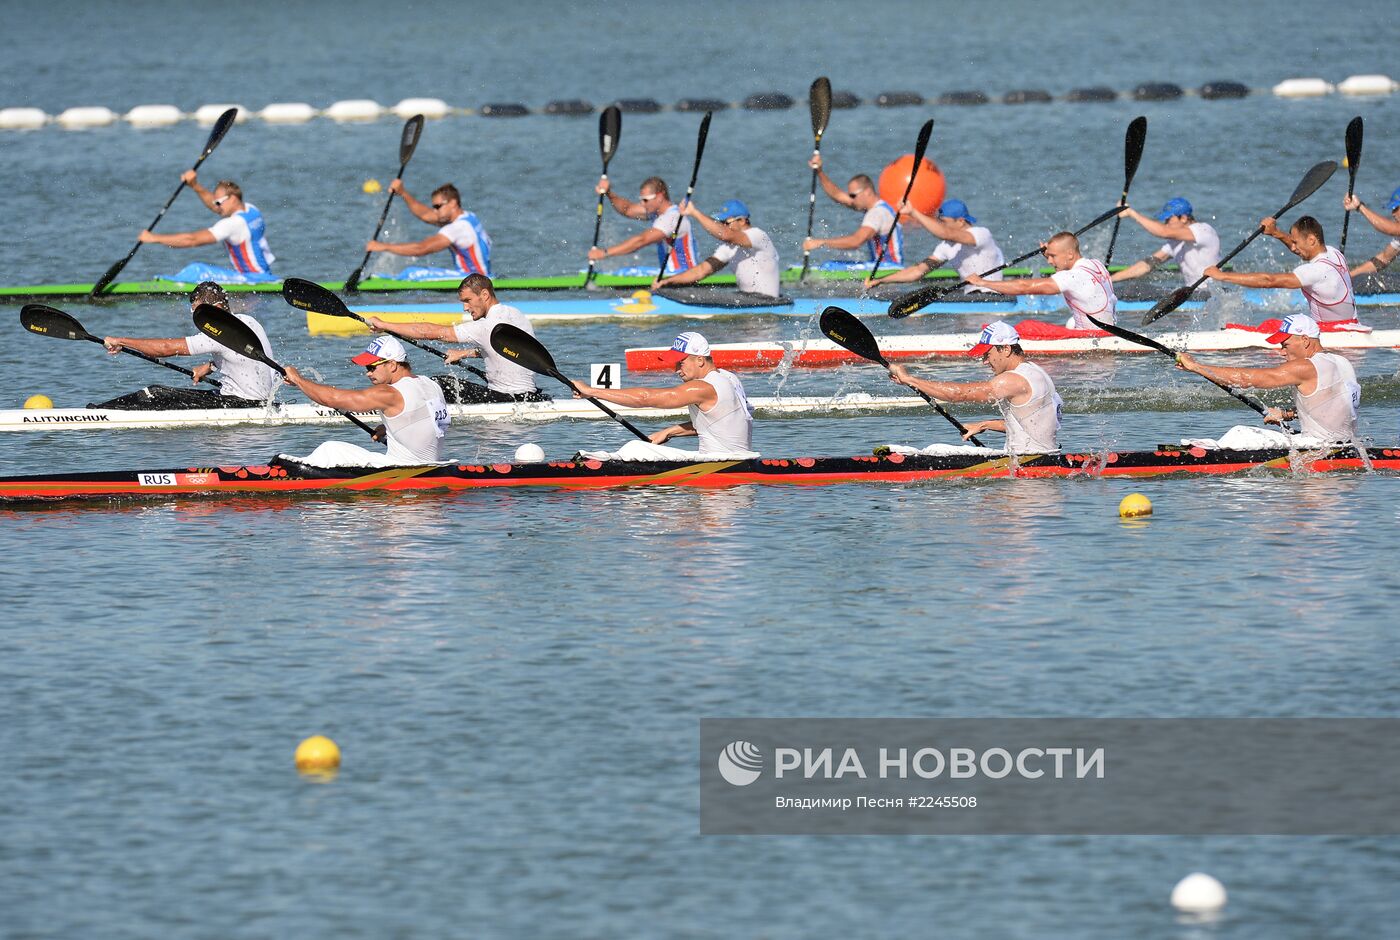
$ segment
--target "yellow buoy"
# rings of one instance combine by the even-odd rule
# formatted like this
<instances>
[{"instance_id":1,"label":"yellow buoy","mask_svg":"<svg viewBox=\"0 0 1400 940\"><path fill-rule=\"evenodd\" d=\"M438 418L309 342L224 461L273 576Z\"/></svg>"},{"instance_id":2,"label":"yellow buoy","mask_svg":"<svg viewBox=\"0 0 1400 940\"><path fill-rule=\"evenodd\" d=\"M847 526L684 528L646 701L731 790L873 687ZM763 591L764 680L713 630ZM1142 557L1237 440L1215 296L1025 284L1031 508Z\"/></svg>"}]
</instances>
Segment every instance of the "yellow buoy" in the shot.
<instances>
[{"instance_id":1,"label":"yellow buoy","mask_svg":"<svg viewBox=\"0 0 1400 940\"><path fill-rule=\"evenodd\" d=\"M365 194L375 194L381 192L382 188L380 182L375 179L369 179L363 184L362 189Z\"/></svg>"},{"instance_id":2,"label":"yellow buoy","mask_svg":"<svg viewBox=\"0 0 1400 940\"><path fill-rule=\"evenodd\" d=\"M332 771L339 767L341 758L340 751L335 742L328 738L320 735L316 735L303 740L298 746L295 753L295 761L297 769L302 772L321 772Z\"/></svg>"},{"instance_id":3,"label":"yellow buoy","mask_svg":"<svg viewBox=\"0 0 1400 940\"><path fill-rule=\"evenodd\" d=\"M1123 498L1120 503L1119 508L1120 517L1129 518L1133 517L1151 515L1153 511L1152 503L1145 495L1134 493Z\"/></svg>"},{"instance_id":4,"label":"yellow buoy","mask_svg":"<svg viewBox=\"0 0 1400 940\"><path fill-rule=\"evenodd\" d=\"M51 399L47 396L43 394L34 394L27 398L24 403L24 408L37 410L44 409L52 409L54 405Z\"/></svg>"}]
</instances>

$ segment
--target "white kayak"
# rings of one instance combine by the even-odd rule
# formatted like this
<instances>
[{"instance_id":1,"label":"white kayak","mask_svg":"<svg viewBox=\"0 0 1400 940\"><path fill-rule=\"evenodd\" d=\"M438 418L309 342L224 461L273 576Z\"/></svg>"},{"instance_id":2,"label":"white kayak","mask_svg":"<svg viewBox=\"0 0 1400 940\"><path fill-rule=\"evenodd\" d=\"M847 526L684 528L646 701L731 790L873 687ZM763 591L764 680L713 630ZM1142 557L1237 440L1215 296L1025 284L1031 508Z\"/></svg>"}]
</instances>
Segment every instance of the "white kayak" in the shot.
<instances>
[{"instance_id":1,"label":"white kayak","mask_svg":"<svg viewBox=\"0 0 1400 940\"><path fill-rule=\"evenodd\" d=\"M24 409L0 410L0 432L115 429L146 429L205 426L262 425L267 426L344 424L347 420L331 409L306 402L255 408L155 410L75 409ZM855 413L875 413L927 406L922 399L911 396L873 396L862 392L829 397L762 397L749 399L759 416L814 416ZM565 419L607 419L606 415L589 401L566 398L545 402L493 403L448 406L453 421L547 421ZM614 410L629 418L660 418L684 415L687 409L635 408L613 405ZM369 421L378 419L377 412L362 412L356 416Z\"/></svg>"},{"instance_id":2,"label":"white kayak","mask_svg":"<svg viewBox=\"0 0 1400 940\"><path fill-rule=\"evenodd\" d=\"M715 365L725 369L770 370L786 362L803 367L832 366L864 360L828 339L819 337L802 340L711 344ZM1031 330L1024 330L1021 345L1029 355L1060 355L1138 353L1152 352L1146 347L1099 331L1072 331L1049 324L1037 324L1046 338L1036 338ZM1173 349L1191 352L1222 352L1269 348L1267 322L1259 327L1230 326L1221 330L1156 333L1151 337ZM979 332L895 335L876 338L880 349L888 360L962 356L978 342ZM1400 348L1400 329L1368 331L1344 330L1322 332L1321 340L1326 349L1358 350ZM666 346L629 348L625 352L626 369L631 372L670 370L671 366L661 357L670 350Z\"/></svg>"}]
</instances>

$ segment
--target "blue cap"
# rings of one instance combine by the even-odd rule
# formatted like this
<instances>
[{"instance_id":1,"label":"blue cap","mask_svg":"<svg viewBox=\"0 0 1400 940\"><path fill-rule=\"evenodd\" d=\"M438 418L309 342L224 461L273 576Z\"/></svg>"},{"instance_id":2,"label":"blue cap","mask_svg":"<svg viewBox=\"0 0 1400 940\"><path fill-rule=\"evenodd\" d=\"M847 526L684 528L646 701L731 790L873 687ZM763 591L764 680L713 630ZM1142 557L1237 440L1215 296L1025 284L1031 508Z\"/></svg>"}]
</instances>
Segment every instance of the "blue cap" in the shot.
<instances>
[{"instance_id":1,"label":"blue cap","mask_svg":"<svg viewBox=\"0 0 1400 940\"><path fill-rule=\"evenodd\" d=\"M1189 201L1181 197L1176 197L1167 202L1157 216L1157 221L1164 222L1175 216L1193 216L1193 209Z\"/></svg>"},{"instance_id":2,"label":"blue cap","mask_svg":"<svg viewBox=\"0 0 1400 940\"><path fill-rule=\"evenodd\" d=\"M943 202L939 210L939 216L956 219L964 219L970 224L976 224L976 219L970 215L968 208L963 201L956 199L948 199Z\"/></svg>"},{"instance_id":3,"label":"blue cap","mask_svg":"<svg viewBox=\"0 0 1400 940\"><path fill-rule=\"evenodd\" d=\"M1397 188L1391 195L1388 204L1388 211L1393 212L1398 207L1400 207L1400 188Z\"/></svg>"},{"instance_id":4,"label":"blue cap","mask_svg":"<svg viewBox=\"0 0 1400 940\"><path fill-rule=\"evenodd\" d=\"M749 209L743 202L737 199L731 199L724 203L720 209L711 217L722 222L737 218L751 218Z\"/></svg>"}]
</instances>

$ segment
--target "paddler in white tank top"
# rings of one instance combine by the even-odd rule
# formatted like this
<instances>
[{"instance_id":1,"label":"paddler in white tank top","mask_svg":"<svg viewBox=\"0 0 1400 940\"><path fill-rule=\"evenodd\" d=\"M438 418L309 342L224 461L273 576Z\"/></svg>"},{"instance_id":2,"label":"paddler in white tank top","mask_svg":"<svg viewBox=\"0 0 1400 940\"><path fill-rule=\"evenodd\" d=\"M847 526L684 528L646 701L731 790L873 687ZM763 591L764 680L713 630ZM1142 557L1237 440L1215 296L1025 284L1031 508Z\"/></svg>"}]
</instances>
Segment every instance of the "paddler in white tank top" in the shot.
<instances>
[{"instance_id":1,"label":"paddler in white tank top","mask_svg":"<svg viewBox=\"0 0 1400 940\"><path fill-rule=\"evenodd\" d=\"M1360 387L1351 363L1340 355L1322 351L1318 323L1307 315L1297 314L1284 319L1279 331L1268 337L1268 342L1281 346L1286 362L1271 368L1205 367L1188 354L1178 354L1177 363L1180 368L1236 388L1295 388L1295 408L1288 411L1269 408L1264 419L1270 423L1280 423L1297 417L1301 434L1326 443L1351 443L1356 441Z\"/></svg>"},{"instance_id":2,"label":"paddler in white tank top","mask_svg":"<svg viewBox=\"0 0 1400 940\"><path fill-rule=\"evenodd\" d=\"M731 454L752 451L752 411L740 381L734 373L716 367L707 341L700 333L684 332L678 336L667 355L683 383L670 388L644 387L617 389L596 388L575 381L576 397L594 397L608 402L634 407L676 408L683 405L689 407L690 421L668 427L649 436L653 444L662 444L674 437L695 436L699 438L698 454Z\"/></svg>"},{"instance_id":3,"label":"paddler in white tank top","mask_svg":"<svg viewBox=\"0 0 1400 940\"><path fill-rule=\"evenodd\" d=\"M895 364L890 367L890 375L896 382L922 391L934 398L946 401L994 402L1003 415L1002 419L967 423L965 439L983 431L998 431L1006 434L1006 453L1014 455L1059 452L1057 439L1062 403L1048 374L1039 366L1025 358L1017 331L1009 324L998 321L986 326L968 355L983 358L993 370L993 378L985 382L960 383L923 380L912 377L903 365Z\"/></svg>"},{"instance_id":4,"label":"paddler in white tank top","mask_svg":"<svg viewBox=\"0 0 1400 940\"><path fill-rule=\"evenodd\" d=\"M1041 245L1043 255L1055 270L1049 278L1019 278L995 281L977 275L966 278L969 284L1008 296L1061 294L1072 313L1068 326L1074 329L1093 330L1097 329L1088 317L1112 324L1116 322L1116 297L1109 272L1102 262L1081 256L1079 240L1072 232L1061 231Z\"/></svg>"},{"instance_id":5,"label":"paddler in white tank top","mask_svg":"<svg viewBox=\"0 0 1400 940\"><path fill-rule=\"evenodd\" d=\"M1280 231L1273 217L1266 217L1260 223L1265 233L1279 240L1305 262L1286 273L1223 271L1218 266L1210 266L1204 273L1212 279L1246 287L1302 290L1308 304L1310 317L1318 323L1337 324L1355 324L1354 328L1367 332L1369 328L1356 323L1356 304L1346 260L1339 250L1326 244L1322 226L1313 216L1301 216L1287 233Z\"/></svg>"},{"instance_id":6,"label":"paddler in white tank top","mask_svg":"<svg viewBox=\"0 0 1400 940\"><path fill-rule=\"evenodd\" d=\"M380 411L384 417L385 453L379 454L341 442L328 442L306 459L316 464L317 453L329 445L335 445L337 463L345 463L343 452L347 449L363 452L367 465L416 465L440 463L444 460L443 439L449 424L448 410L440 386L430 379L413 373L403 344L393 335L381 335L372 340L364 352L352 358L351 363L365 367L371 384L369 388L356 390L344 389L312 381L303 377L292 367L287 368L286 381L322 405L352 412Z\"/></svg>"}]
</instances>

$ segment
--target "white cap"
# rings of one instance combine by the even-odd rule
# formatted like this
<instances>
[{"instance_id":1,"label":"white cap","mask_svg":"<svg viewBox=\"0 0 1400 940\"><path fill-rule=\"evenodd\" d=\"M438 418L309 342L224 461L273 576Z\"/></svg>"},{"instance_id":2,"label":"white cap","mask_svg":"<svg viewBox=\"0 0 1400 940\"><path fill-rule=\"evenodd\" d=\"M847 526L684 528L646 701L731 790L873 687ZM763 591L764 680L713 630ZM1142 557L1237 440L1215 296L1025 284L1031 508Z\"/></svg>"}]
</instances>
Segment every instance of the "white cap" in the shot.
<instances>
[{"instance_id":1,"label":"white cap","mask_svg":"<svg viewBox=\"0 0 1400 940\"><path fill-rule=\"evenodd\" d=\"M406 362L408 358L405 348L398 338L389 334L383 334L375 338L369 343L364 352L352 358L352 363L362 366L368 366L382 360L401 362Z\"/></svg>"},{"instance_id":2,"label":"white cap","mask_svg":"<svg viewBox=\"0 0 1400 940\"><path fill-rule=\"evenodd\" d=\"M1320 338L1320 328L1317 322L1307 314L1295 314L1284 318L1277 332L1267 337L1268 343L1280 344L1290 335L1295 335L1316 338Z\"/></svg>"},{"instance_id":3,"label":"white cap","mask_svg":"<svg viewBox=\"0 0 1400 940\"><path fill-rule=\"evenodd\" d=\"M984 327L976 345L969 350L968 355L975 357L983 356L991 346L1008 346L1020 343L1020 336L1014 327L1003 321L996 321Z\"/></svg>"},{"instance_id":4,"label":"white cap","mask_svg":"<svg viewBox=\"0 0 1400 940\"><path fill-rule=\"evenodd\" d=\"M689 356L709 357L711 353L711 348L707 340L699 332L688 331L679 334L669 351L662 354L663 360L670 364L674 364Z\"/></svg>"}]
</instances>

